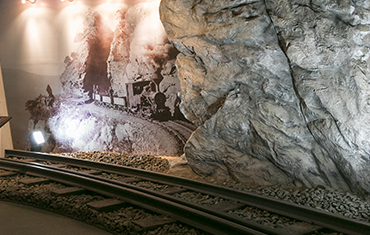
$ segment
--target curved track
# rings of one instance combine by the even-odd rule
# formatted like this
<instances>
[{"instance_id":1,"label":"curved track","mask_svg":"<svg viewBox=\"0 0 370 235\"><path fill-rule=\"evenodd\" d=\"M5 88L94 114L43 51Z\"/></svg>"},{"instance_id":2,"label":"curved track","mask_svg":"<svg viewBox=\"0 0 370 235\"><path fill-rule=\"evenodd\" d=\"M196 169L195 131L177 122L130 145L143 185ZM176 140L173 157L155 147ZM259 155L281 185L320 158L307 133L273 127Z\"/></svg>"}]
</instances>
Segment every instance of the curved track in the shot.
<instances>
[{"instance_id":1,"label":"curved track","mask_svg":"<svg viewBox=\"0 0 370 235\"><path fill-rule=\"evenodd\" d=\"M178 141L181 151L183 151L183 149L187 141L190 137L194 130L195 129L190 128L190 125L188 125L182 122L176 121L165 121L167 122L151 121L154 123L160 126L176 137Z\"/></svg>"},{"instance_id":2,"label":"curved track","mask_svg":"<svg viewBox=\"0 0 370 235\"><path fill-rule=\"evenodd\" d=\"M51 180L77 186L112 197L119 198L133 204L163 214L168 215L182 222L214 234L310 234L295 229L293 226L285 229L275 229L233 216L221 210L207 207L175 198L169 193L150 190L98 176L42 164L38 163L9 159L10 157L34 159L40 161L51 161L86 168L94 168L103 171L160 183L170 185L169 188L175 188L200 192L223 198L232 204L238 203L242 206L252 206L298 220L314 223L316 225L305 224L312 233L323 227L348 234L369 234L370 228L369 224L349 219L321 211L287 202L269 198L224 187L190 180L186 179L137 169L90 161L53 155L11 150L6 150L6 159L0 159L0 167L25 173L49 178Z\"/></svg>"}]
</instances>

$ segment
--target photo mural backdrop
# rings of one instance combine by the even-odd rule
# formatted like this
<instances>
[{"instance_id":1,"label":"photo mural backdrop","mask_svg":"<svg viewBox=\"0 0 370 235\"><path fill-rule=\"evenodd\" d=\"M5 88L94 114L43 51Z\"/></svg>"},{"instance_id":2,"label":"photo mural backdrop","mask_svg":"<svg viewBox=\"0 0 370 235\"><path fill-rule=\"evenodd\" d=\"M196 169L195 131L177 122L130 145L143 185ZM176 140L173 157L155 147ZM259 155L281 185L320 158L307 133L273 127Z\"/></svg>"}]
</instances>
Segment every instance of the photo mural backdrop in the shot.
<instances>
[{"instance_id":1,"label":"photo mural backdrop","mask_svg":"<svg viewBox=\"0 0 370 235\"><path fill-rule=\"evenodd\" d=\"M33 80L31 86L38 86L37 91L43 90L33 97L26 96L16 97L17 102L24 101L23 107L30 115L27 122L20 122L16 125L28 130L23 137L26 139L25 148L47 152L104 151L126 152L130 153L175 156L181 155L184 141L190 134L191 124L186 121L179 109L180 100L178 94L180 87L175 61L178 52L169 42L159 19L159 0L153 1L120 1L120 4L110 4L114 9L114 21L111 13L104 17L106 10L102 7L88 7L73 25L75 32L73 36L73 49L64 56L62 72L56 76L38 75L34 68L40 65L35 61L31 63L34 67L32 74L25 69L7 69L6 92L11 93L12 89L17 90L19 83L16 79L21 72ZM34 144L30 135L35 130L43 131L46 141L41 149ZM47 43L42 46L51 48ZM75 0L74 4L82 4ZM105 0L101 4L107 4ZM65 42L68 46L71 42Z\"/></svg>"}]
</instances>

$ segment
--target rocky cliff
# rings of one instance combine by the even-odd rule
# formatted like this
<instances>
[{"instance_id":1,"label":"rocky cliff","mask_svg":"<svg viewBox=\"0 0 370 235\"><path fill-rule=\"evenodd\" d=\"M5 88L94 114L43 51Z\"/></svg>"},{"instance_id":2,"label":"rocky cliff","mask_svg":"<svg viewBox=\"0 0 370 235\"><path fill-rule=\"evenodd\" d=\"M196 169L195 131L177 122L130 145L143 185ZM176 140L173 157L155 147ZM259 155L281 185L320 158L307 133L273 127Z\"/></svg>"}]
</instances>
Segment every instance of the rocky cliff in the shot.
<instances>
[{"instance_id":1,"label":"rocky cliff","mask_svg":"<svg viewBox=\"0 0 370 235\"><path fill-rule=\"evenodd\" d=\"M129 80L126 75L126 68L130 61L130 36L131 30L129 26L126 22L126 9L122 9L117 12L119 21L114 33L114 38L112 43L111 48L110 54L107 62L108 64L108 71L109 77L111 81L111 86L114 91L114 95L117 96L122 97L126 96L126 84Z\"/></svg>"},{"instance_id":2,"label":"rocky cliff","mask_svg":"<svg viewBox=\"0 0 370 235\"><path fill-rule=\"evenodd\" d=\"M62 95L66 97L83 97L85 100L92 97L92 93L94 92L94 86L97 85L100 92L107 92L110 86L110 82L107 75L107 60L110 53L110 46L113 39L113 32L98 12L89 10L86 14L83 31L75 36L75 42L79 44L78 50L76 52L72 52L70 58L68 55L65 60L65 70L60 77L60 79L62 86Z\"/></svg>"},{"instance_id":3,"label":"rocky cliff","mask_svg":"<svg viewBox=\"0 0 370 235\"><path fill-rule=\"evenodd\" d=\"M188 119L199 125L185 147L185 153L189 164L196 173L224 180L246 182L257 185L291 184L310 187L321 185L363 193L370 193L370 168L369 117L370 84L369 80L370 6L367 1L252 0L212 1L188 0L162 0L160 8L161 19L169 38L180 52L176 62L181 83L182 111Z\"/></svg>"}]
</instances>

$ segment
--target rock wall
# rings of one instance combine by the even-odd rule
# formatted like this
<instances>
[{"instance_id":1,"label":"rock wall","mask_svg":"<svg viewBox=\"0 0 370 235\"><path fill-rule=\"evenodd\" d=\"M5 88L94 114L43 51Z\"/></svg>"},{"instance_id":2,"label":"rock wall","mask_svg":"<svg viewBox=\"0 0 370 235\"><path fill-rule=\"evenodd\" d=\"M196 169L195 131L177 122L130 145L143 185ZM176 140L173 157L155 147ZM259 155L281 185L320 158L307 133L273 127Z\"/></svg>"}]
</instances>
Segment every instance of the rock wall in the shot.
<instances>
[{"instance_id":1,"label":"rock wall","mask_svg":"<svg viewBox=\"0 0 370 235\"><path fill-rule=\"evenodd\" d=\"M370 83L369 79L370 3L366 1L293 0L215 1L185 0L162 0L160 8L161 19L170 40L180 52L176 62L181 83L182 111L188 119L199 125L185 147L185 153L189 164L196 173L222 180L235 181L259 185L292 184L309 187L320 185L363 193L370 193L370 170L369 117Z\"/></svg>"}]
</instances>

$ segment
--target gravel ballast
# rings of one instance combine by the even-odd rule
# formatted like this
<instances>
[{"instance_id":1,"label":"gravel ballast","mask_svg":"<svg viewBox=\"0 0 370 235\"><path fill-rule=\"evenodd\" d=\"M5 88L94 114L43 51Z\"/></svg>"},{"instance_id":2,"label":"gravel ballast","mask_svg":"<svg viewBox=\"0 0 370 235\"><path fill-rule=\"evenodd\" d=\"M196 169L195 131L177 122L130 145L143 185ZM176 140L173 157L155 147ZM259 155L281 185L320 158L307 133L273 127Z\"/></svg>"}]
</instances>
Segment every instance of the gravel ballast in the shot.
<instances>
[{"instance_id":1,"label":"gravel ballast","mask_svg":"<svg viewBox=\"0 0 370 235\"><path fill-rule=\"evenodd\" d=\"M105 197L98 195L88 194L65 196L56 196L51 193L53 190L67 187L58 183L53 183L30 186L26 186L19 182L25 178L29 178L29 176L18 175L14 177L5 177L1 179L0 186L0 200L15 202L36 207L67 216L74 219L79 220L105 230L113 234L138 234L142 235L157 234L184 234L195 235L208 234L177 222L165 225L150 231L144 231L138 226L134 222L156 215L152 212L141 209L134 206L126 206L112 212L99 212L86 205L88 203L105 199Z\"/></svg>"},{"instance_id":2,"label":"gravel ballast","mask_svg":"<svg viewBox=\"0 0 370 235\"><path fill-rule=\"evenodd\" d=\"M17 176L0 178L0 200L16 202L41 208L71 217L104 229L114 234L207 234L179 223L174 223L166 225L151 231L142 231L135 225L134 220L143 219L154 214L151 212L136 208L132 206L125 207L117 211L105 213L98 212L86 206L86 203L103 199L98 195L80 195L64 197L54 196L49 192L55 189L67 187L61 184L54 183L31 186L26 186L18 182L26 176L19 175ZM241 190L275 198L311 207L328 212L365 222L370 223L370 201L368 197L363 197L357 196L348 192L342 192L332 189L320 187L308 189L309 188L268 187L252 188L241 185L231 184L227 186ZM77 158L115 164L132 167L164 173L169 172L171 164L167 159L146 155L142 156L94 151L92 152L80 152L61 155ZM291 222L271 213L264 211L259 211L256 214L252 208L242 208L232 212L243 218L256 220L261 223L270 224L274 227L280 225ZM183 192L175 195L178 197L183 197L192 202L205 205L209 204L218 203L224 199L222 199L196 193ZM168 186L146 181L130 183L141 187L161 189ZM103 173L102 176L114 179L123 177L112 174ZM335 235L341 233L323 233L316 234L330 234Z\"/></svg>"},{"instance_id":3,"label":"gravel ballast","mask_svg":"<svg viewBox=\"0 0 370 235\"><path fill-rule=\"evenodd\" d=\"M149 155L136 155L119 153L109 152L91 151L93 152L87 152L65 153L59 155L65 156L100 162L119 165L147 170L158 172L165 172L169 171L169 163L166 159Z\"/></svg>"}]
</instances>

